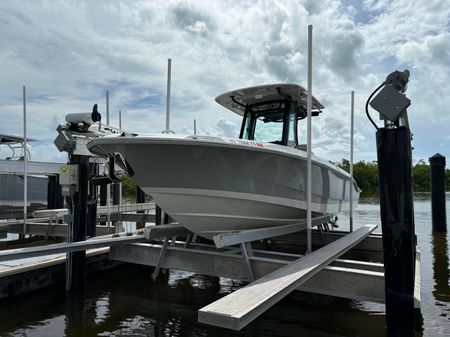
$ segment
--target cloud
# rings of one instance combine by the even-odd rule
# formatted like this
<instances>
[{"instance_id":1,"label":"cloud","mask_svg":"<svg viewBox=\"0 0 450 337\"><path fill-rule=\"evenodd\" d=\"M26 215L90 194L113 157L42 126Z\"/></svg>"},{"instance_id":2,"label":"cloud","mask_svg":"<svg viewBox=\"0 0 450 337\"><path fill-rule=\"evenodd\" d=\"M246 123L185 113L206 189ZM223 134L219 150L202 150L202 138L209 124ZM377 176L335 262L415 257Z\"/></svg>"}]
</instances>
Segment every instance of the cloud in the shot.
<instances>
[{"instance_id":1,"label":"cloud","mask_svg":"<svg viewBox=\"0 0 450 337\"><path fill-rule=\"evenodd\" d=\"M450 58L450 33L447 32L436 35L426 36L420 42L416 41L409 41L402 44L396 53L396 56L399 61L403 63L410 63L415 65L415 67L420 68L426 67L431 69L437 66L441 66L448 67L448 63Z\"/></svg>"},{"instance_id":2,"label":"cloud","mask_svg":"<svg viewBox=\"0 0 450 337\"><path fill-rule=\"evenodd\" d=\"M138 132L161 132L165 127L165 103L167 59L172 58L171 130L192 133L193 118L197 120L198 132L236 137L239 131L240 118L213 102L217 95L237 88L275 82L294 82L306 87L307 67L307 24L313 24L313 93L326 107L323 114L314 121L315 148L329 159L337 161L348 153L349 98L350 90L356 90L356 152L364 159L375 159L374 129L367 122L364 112L365 100L376 86L393 70L411 69L411 78L407 94L413 103L409 109L410 120L415 136L416 151L422 153L432 151L426 132L432 133L434 145L445 141L450 127L450 115L446 113L450 102L447 92L449 75L449 24L450 7L443 1L431 0L365 1L299 1L295 0L258 2L234 1L106 1L67 2L41 1L0 2L0 114L1 120L0 133L22 133L21 88L27 86L29 135L49 144L47 150L35 145L34 150L49 156L57 124L63 122L65 113L90 111L94 103L98 103L100 112L105 113L105 91L109 89L111 124L118 125L118 110L122 111L124 128Z\"/></svg>"},{"instance_id":3,"label":"cloud","mask_svg":"<svg viewBox=\"0 0 450 337\"><path fill-rule=\"evenodd\" d=\"M51 142L36 142L31 144L30 149L31 156L32 160L37 161L52 162L56 162L67 163L67 153L57 151L54 144Z\"/></svg>"},{"instance_id":4,"label":"cloud","mask_svg":"<svg viewBox=\"0 0 450 337\"><path fill-rule=\"evenodd\" d=\"M234 138L238 138L240 130L240 126L235 123L224 117L220 117L217 121L217 127L220 135L222 135L225 137Z\"/></svg>"},{"instance_id":5,"label":"cloud","mask_svg":"<svg viewBox=\"0 0 450 337\"><path fill-rule=\"evenodd\" d=\"M344 33L336 38L335 42L332 47L329 61L331 70L338 74L347 80L351 80L358 76L360 70L356 60L356 54L363 44L364 40L361 34L355 31L349 31L351 32Z\"/></svg>"}]
</instances>

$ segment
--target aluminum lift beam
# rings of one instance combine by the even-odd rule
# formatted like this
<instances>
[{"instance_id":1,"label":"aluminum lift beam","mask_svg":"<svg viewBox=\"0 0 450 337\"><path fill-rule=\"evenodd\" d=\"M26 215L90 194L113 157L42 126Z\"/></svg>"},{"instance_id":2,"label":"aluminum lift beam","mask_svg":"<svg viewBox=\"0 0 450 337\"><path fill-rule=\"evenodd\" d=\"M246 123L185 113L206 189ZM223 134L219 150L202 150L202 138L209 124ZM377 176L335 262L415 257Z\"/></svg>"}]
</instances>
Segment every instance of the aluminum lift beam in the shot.
<instances>
[{"instance_id":1,"label":"aluminum lift beam","mask_svg":"<svg viewBox=\"0 0 450 337\"><path fill-rule=\"evenodd\" d=\"M343 254L365 238L378 226L375 225L366 225L340 239L277 270L269 274L262 277L254 282L199 310L198 315L199 322L235 330L240 330L284 297L318 272L338 257Z\"/></svg>"},{"instance_id":2,"label":"aluminum lift beam","mask_svg":"<svg viewBox=\"0 0 450 337\"><path fill-rule=\"evenodd\" d=\"M180 236L184 236L192 233L184 227L177 223L168 224L155 226L149 226L144 229L144 235L147 240L151 240L163 238L167 237Z\"/></svg>"},{"instance_id":3,"label":"aluminum lift beam","mask_svg":"<svg viewBox=\"0 0 450 337\"><path fill-rule=\"evenodd\" d=\"M247 242L280 236L289 234L305 230L307 226L306 220L295 224L254 229L236 232L228 233L222 233L217 235L213 237L215 244L217 248L221 248L226 246L230 246ZM322 216L312 219L312 225L316 226L329 220L331 216L327 215L326 216Z\"/></svg>"},{"instance_id":4,"label":"aluminum lift beam","mask_svg":"<svg viewBox=\"0 0 450 337\"><path fill-rule=\"evenodd\" d=\"M130 212L150 210L154 210L156 205L153 202L149 203L130 204L118 205L110 205L108 211L108 206L97 206L97 215L104 215L108 213L112 214L113 213ZM68 209L63 208L61 209L37 210L33 212L33 217L62 217L68 214Z\"/></svg>"},{"instance_id":5,"label":"aluminum lift beam","mask_svg":"<svg viewBox=\"0 0 450 337\"><path fill-rule=\"evenodd\" d=\"M70 243L66 242L42 246L12 249L0 251L0 261L5 261L24 258L49 255L54 254L80 251L97 248L107 247L120 244L129 243L142 242L146 240L143 234L136 234L138 235L111 237L109 234L107 238L97 238L85 241L73 242Z\"/></svg>"},{"instance_id":6,"label":"aluminum lift beam","mask_svg":"<svg viewBox=\"0 0 450 337\"><path fill-rule=\"evenodd\" d=\"M112 235L106 235L99 237L95 237L85 241L73 242L68 243L68 242L35 247L11 249L0 251L0 261L6 261L16 259L49 255L54 254L80 251L97 248L108 247L120 244L129 243L144 242L148 240L146 237L153 239L169 236L182 235L189 233L188 231L178 224L170 224L168 225L147 227L144 235L141 231L137 231L132 235L127 235L124 233Z\"/></svg>"},{"instance_id":7,"label":"aluminum lift beam","mask_svg":"<svg viewBox=\"0 0 450 337\"><path fill-rule=\"evenodd\" d=\"M27 225L26 234L39 235L45 236L60 237L67 237L67 224L51 223L50 225L49 221L45 222L31 222L27 221ZM18 223L14 224L10 224L5 226L2 223L0 226L0 232L11 233L16 233L23 234L23 220ZM96 234L99 235L113 234L116 229L112 227L100 226L96 225Z\"/></svg>"}]
</instances>

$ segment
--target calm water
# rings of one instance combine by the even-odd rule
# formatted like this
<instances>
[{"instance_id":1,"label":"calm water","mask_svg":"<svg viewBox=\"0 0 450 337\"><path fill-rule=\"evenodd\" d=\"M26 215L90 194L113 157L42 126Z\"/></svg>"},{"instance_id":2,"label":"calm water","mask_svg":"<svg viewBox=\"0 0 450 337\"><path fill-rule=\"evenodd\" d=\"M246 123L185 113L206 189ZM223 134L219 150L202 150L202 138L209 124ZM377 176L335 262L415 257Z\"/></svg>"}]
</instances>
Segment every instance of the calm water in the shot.
<instances>
[{"instance_id":1,"label":"calm water","mask_svg":"<svg viewBox=\"0 0 450 337\"><path fill-rule=\"evenodd\" d=\"M384 336L385 318L383 305L294 292L240 332L236 332L210 327L197 323L197 310L243 285L242 283L226 279L172 271L152 281L150 268L135 266L125 266L89 279L86 293L70 302L65 299L63 286L51 288L7 301L0 301L0 336L228 336ZM422 253L422 310L424 318L424 336L450 336L450 294L447 234L432 234L430 203L428 195L418 195L415 202L416 228L418 247ZM379 223L379 206L375 200L365 200L359 206L354 216L355 227L368 223ZM342 213L339 221L341 229L345 229L348 217ZM450 227L450 194L447 194L447 221Z\"/></svg>"}]
</instances>

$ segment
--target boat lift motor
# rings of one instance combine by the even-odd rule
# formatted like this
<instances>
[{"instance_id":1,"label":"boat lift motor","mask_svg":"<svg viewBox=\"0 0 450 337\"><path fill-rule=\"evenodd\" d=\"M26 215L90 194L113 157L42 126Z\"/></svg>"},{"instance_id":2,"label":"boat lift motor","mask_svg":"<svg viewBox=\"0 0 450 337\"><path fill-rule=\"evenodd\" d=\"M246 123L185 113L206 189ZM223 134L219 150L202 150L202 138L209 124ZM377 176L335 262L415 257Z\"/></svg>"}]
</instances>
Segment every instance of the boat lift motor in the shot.
<instances>
[{"instance_id":1,"label":"boat lift motor","mask_svg":"<svg viewBox=\"0 0 450 337\"><path fill-rule=\"evenodd\" d=\"M93 108L92 113L72 113L65 115L65 119L70 125L69 129L75 131L81 132L88 129L91 125L97 122L101 123L101 115L98 111L98 105L94 104Z\"/></svg>"},{"instance_id":2,"label":"boat lift motor","mask_svg":"<svg viewBox=\"0 0 450 337\"><path fill-rule=\"evenodd\" d=\"M405 95L410 74L408 70L404 70L403 72L395 71L388 75L385 81L372 93L367 102L370 102L370 106L380 113L380 119L384 120L385 128L393 128L403 126L409 129L408 117L406 109L408 108L411 102ZM383 89L371 100L372 96L381 88ZM368 114L370 120L378 131L378 128ZM367 107L366 103L366 112L368 115Z\"/></svg>"}]
</instances>

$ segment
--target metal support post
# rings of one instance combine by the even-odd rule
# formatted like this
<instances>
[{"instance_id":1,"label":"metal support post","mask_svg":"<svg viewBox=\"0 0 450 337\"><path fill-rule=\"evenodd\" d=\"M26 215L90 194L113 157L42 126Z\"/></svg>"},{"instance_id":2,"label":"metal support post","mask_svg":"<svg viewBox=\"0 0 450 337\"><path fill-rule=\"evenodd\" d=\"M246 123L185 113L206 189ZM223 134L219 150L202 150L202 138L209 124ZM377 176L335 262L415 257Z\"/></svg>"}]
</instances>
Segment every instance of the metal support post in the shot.
<instances>
[{"instance_id":1,"label":"metal support post","mask_svg":"<svg viewBox=\"0 0 450 337\"><path fill-rule=\"evenodd\" d=\"M111 202L111 186L112 185L108 184L106 186L106 197L107 215L107 219L106 223L109 228L111 224L110 217L110 210L109 210ZM109 92L107 89L106 94L106 123L109 127L110 123L109 104Z\"/></svg>"},{"instance_id":2,"label":"metal support post","mask_svg":"<svg viewBox=\"0 0 450 337\"><path fill-rule=\"evenodd\" d=\"M251 265L249 256L253 256L253 251L251 245L251 243L247 242L240 244L243 259L244 265L245 268L248 276L248 281L252 283L255 279L253 271Z\"/></svg>"},{"instance_id":3,"label":"metal support post","mask_svg":"<svg viewBox=\"0 0 450 337\"><path fill-rule=\"evenodd\" d=\"M100 185L100 206L106 206L107 200L107 189L106 185ZM102 226L106 226L106 222L101 222L100 225Z\"/></svg>"},{"instance_id":4,"label":"metal support post","mask_svg":"<svg viewBox=\"0 0 450 337\"><path fill-rule=\"evenodd\" d=\"M113 205L120 205L120 187L119 183L115 183L111 186L113 187ZM113 221L113 224L115 228L115 232L117 233L122 231L122 225L121 227L122 222L120 221Z\"/></svg>"},{"instance_id":5,"label":"metal support post","mask_svg":"<svg viewBox=\"0 0 450 337\"><path fill-rule=\"evenodd\" d=\"M56 209L60 209L65 207L64 202L64 198L62 195L62 188L59 182L60 176L59 178L59 174L57 174L55 175L56 181L56 188L55 193L56 205Z\"/></svg>"},{"instance_id":6,"label":"metal support post","mask_svg":"<svg viewBox=\"0 0 450 337\"><path fill-rule=\"evenodd\" d=\"M23 216L23 234L25 237L27 230L27 212L28 194L27 196L28 190L28 180L27 182L28 174L28 159L27 136L27 129L26 114L27 116L26 109L26 88L27 87L23 86L23 129L24 135L23 150L24 172L24 193Z\"/></svg>"},{"instance_id":7,"label":"metal support post","mask_svg":"<svg viewBox=\"0 0 450 337\"><path fill-rule=\"evenodd\" d=\"M432 218L432 225L434 231L447 232L446 213L446 198L445 194L446 184L445 168L446 164L446 157L438 153L431 157L429 160L431 172L431 196Z\"/></svg>"},{"instance_id":8,"label":"metal support post","mask_svg":"<svg viewBox=\"0 0 450 337\"><path fill-rule=\"evenodd\" d=\"M308 29L308 68L307 77L308 81L307 86L308 86L307 107L307 249L306 253L308 254L312 252L311 239L312 222L311 203L311 196L312 188L311 182L312 178L311 137L312 129L311 131L312 123L311 125L312 114L311 109L312 111L312 34L313 26L309 24Z\"/></svg>"},{"instance_id":9,"label":"metal support post","mask_svg":"<svg viewBox=\"0 0 450 337\"><path fill-rule=\"evenodd\" d=\"M136 204L143 203L145 202L145 194L139 186L136 186ZM145 226L145 222L137 222L136 225L136 229L144 228ZM144 211L137 211L137 213L144 213Z\"/></svg>"},{"instance_id":10,"label":"metal support post","mask_svg":"<svg viewBox=\"0 0 450 337\"><path fill-rule=\"evenodd\" d=\"M169 238L170 237L166 236L159 255L157 263L155 267L154 274L153 272L152 276L155 280L158 277L161 267L164 257L166 251L169 243Z\"/></svg>"},{"instance_id":11,"label":"metal support post","mask_svg":"<svg viewBox=\"0 0 450 337\"><path fill-rule=\"evenodd\" d=\"M47 209L57 209L57 190L59 186L56 175L49 175L48 177L47 192Z\"/></svg>"},{"instance_id":12,"label":"metal support post","mask_svg":"<svg viewBox=\"0 0 450 337\"><path fill-rule=\"evenodd\" d=\"M156 204L155 213L155 225L161 225L163 223L162 218L162 212L161 208L157 205Z\"/></svg>"},{"instance_id":13,"label":"metal support post","mask_svg":"<svg viewBox=\"0 0 450 337\"><path fill-rule=\"evenodd\" d=\"M87 236L92 237L96 236L96 229L97 207L97 186L90 183L88 188L89 192L87 208ZM99 171L98 163L89 163L89 176L94 176L98 175L98 169Z\"/></svg>"},{"instance_id":14,"label":"metal support post","mask_svg":"<svg viewBox=\"0 0 450 337\"><path fill-rule=\"evenodd\" d=\"M354 231L353 230L353 176L353 163L354 141L354 91L351 91L351 128L350 135L351 139L350 144L350 174L351 178L350 183L350 196L349 194L350 202L350 209L349 220L350 232Z\"/></svg>"}]
</instances>

